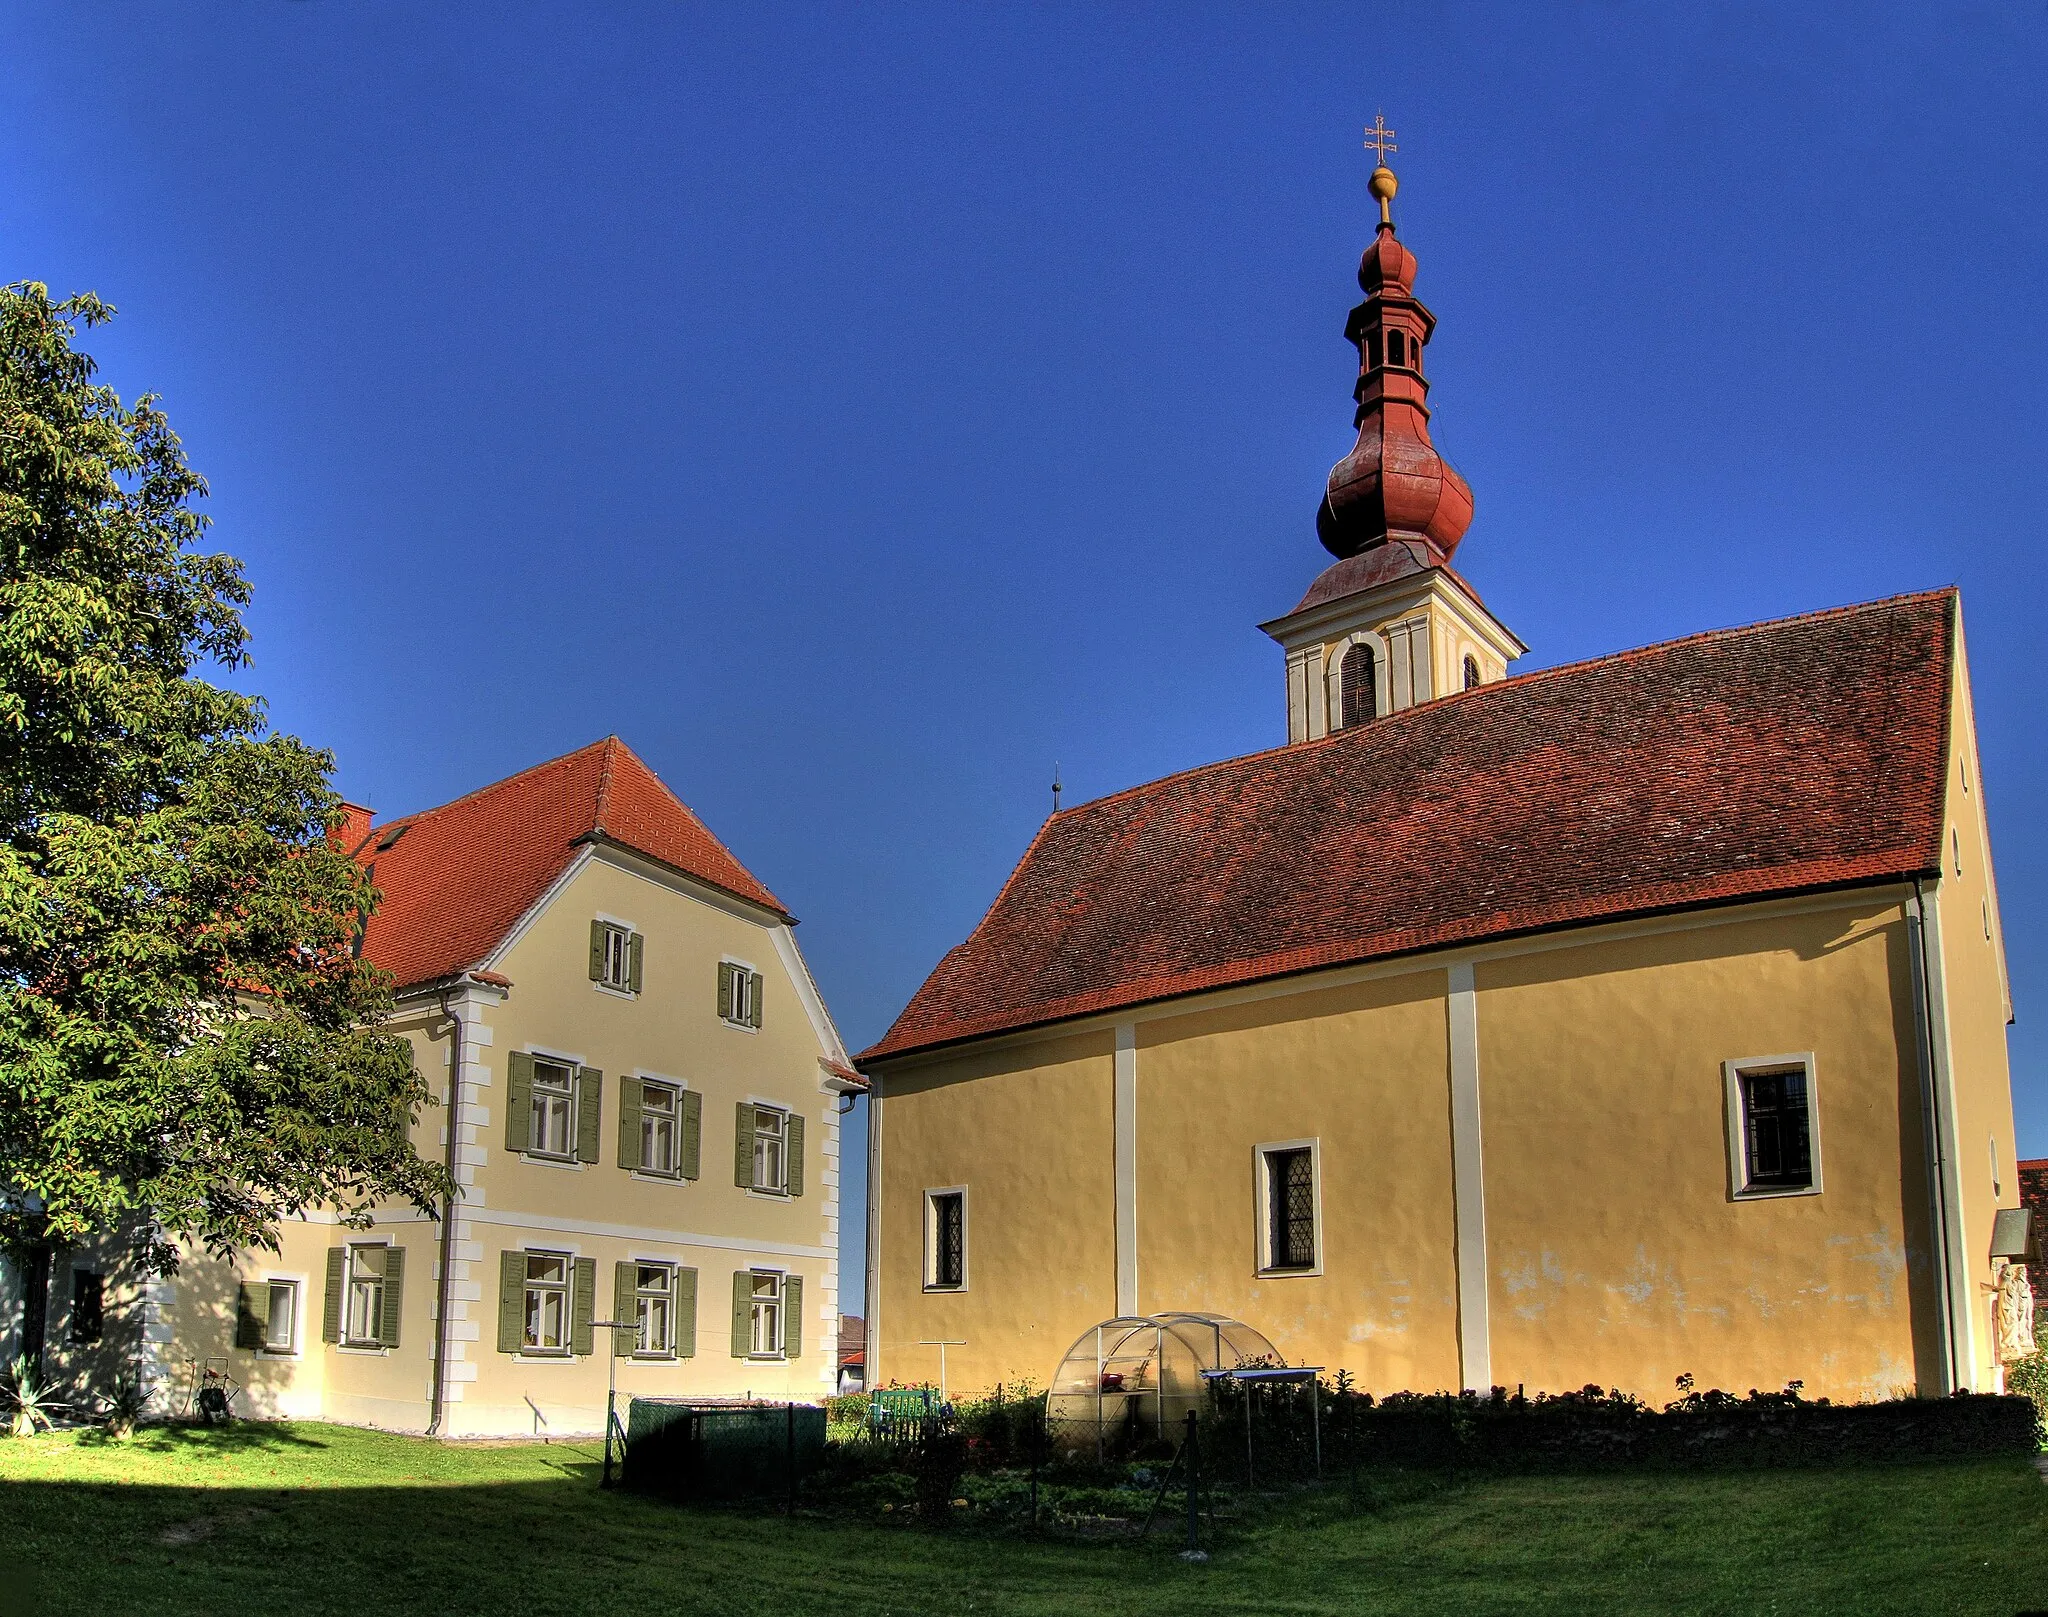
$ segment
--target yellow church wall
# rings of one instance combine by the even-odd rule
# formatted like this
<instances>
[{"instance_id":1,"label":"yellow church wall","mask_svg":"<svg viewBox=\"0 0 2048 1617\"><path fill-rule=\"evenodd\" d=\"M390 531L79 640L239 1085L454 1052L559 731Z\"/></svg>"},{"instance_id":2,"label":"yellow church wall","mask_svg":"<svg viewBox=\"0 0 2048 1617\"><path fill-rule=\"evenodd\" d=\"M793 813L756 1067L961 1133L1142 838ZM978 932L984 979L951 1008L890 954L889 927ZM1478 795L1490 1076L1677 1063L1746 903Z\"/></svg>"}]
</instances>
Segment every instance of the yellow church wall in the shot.
<instances>
[{"instance_id":1,"label":"yellow church wall","mask_svg":"<svg viewBox=\"0 0 2048 1617\"><path fill-rule=\"evenodd\" d=\"M1665 1400L1679 1374L1740 1391L1802 1379L1808 1395L1867 1399L1938 1382L1928 1308L1927 1219L1904 909L1874 902L1863 907L1781 915L1480 962L1476 970L1493 1379L1553 1390L1594 1382ZM1736 1200L1729 1183L1724 1061L1812 1052L1821 1193Z\"/></svg>"},{"instance_id":2,"label":"yellow church wall","mask_svg":"<svg viewBox=\"0 0 2048 1617\"><path fill-rule=\"evenodd\" d=\"M1989 1391L1997 1378L1992 1298L1996 1267L1989 1255L1995 1209L2019 1206L2007 1039L2009 1009L2001 953L2000 923L1962 634L1958 624L1950 724L1951 750L1947 778L1946 823L1949 829L1937 893L1941 964L1955 1111L1955 1182L1961 1193L1961 1261L1971 1305L1970 1361L1973 1385Z\"/></svg>"},{"instance_id":3,"label":"yellow church wall","mask_svg":"<svg viewBox=\"0 0 2048 1617\"><path fill-rule=\"evenodd\" d=\"M1043 1387L1068 1345L1089 1327L1115 1314L1112 1034L1106 1031L975 1051L919 1064L887 1076L878 1112L877 1293L871 1303L869 1384L938 1382L939 1350L921 1343L948 1339L965 1343L946 1350L949 1389L977 1389L1029 1380ZM968 1285L958 1292L925 1291L925 1192L967 1186Z\"/></svg>"},{"instance_id":4,"label":"yellow church wall","mask_svg":"<svg viewBox=\"0 0 2048 1617\"><path fill-rule=\"evenodd\" d=\"M1444 972L1425 971L1143 1022L1137 1029L1138 1311L1213 1311L1239 1317L1285 1343L1289 1360L1348 1369L1368 1391L1455 1385L1458 1367ZM1323 1234L1320 1274L1259 1275L1258 1146L1312 1137L1318 1145Z\"/></svg>"}]
</instances>

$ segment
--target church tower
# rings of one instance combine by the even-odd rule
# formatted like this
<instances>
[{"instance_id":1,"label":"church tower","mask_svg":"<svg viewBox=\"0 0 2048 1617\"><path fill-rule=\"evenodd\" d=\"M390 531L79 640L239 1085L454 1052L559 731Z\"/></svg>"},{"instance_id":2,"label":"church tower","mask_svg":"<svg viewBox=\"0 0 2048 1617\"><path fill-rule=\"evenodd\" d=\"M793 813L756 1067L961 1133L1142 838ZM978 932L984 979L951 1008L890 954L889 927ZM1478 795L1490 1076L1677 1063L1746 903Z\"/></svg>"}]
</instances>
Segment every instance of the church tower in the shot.
<instances>
[{"instance_id":1,"label":"church tower","mask_svg":"<svg viewBox=\"0 0 2048 1617\"><path fill-rule=\"evenodd\" d=\"M1504 676L1509 663L1527 650L1450 565L1473 514L1472 491L1431 443L1424 356L1436 319L1412 292L1418 260L1398 239L1390 210L1398 182L1383 160L1394 144L1381 121L1366 144L1378 147L1381 161L1369 181L1382 213L1375 238L1362 257L1358 278L1366 299L1350 313L1345 336L1359 350L1355 446L1332 470L1316 524L1322 544L1336 557L1290 614L1260 626L1286 650L1289 741L1304 741Z\"/></svg>"}]
</instances>

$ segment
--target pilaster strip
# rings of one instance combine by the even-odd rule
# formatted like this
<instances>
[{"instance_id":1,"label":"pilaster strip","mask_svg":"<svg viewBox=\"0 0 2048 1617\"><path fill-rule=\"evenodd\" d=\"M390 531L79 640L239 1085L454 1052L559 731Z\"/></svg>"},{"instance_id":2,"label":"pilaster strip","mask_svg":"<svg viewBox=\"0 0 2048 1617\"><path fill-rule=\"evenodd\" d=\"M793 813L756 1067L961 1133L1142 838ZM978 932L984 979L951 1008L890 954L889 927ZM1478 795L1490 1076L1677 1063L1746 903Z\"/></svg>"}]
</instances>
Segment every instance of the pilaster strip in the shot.
<instances>
[{"instance_id":1,"label":"pilaster strip","mask_svg":"<svg viewBox=\"0 0 2048 1617\"><path fill-rule=\"evenodd\" d=\"M1490 1351L1475 970L1470 961L1449 966L1448 1012L1456 1247L1459 1306L1458 1321L1461 1383L1464 1388L1484 1391L1493 1384Z\"/></svg>"},{"instance_id":2,"label":"pilaster strip","mask_svg":"<svg viewBox=\"0 0 2048 1617\"><path fill-rule=\"evenodd\" d=\"M1115 1168L1116 1313L1128 1317L1138 1314L1137 1212L1136 1199L1137 1148L1136 1127L1136 1024L1126 1022L1115 1025L1113 1129Z\"/></svg>"}]
</instances>

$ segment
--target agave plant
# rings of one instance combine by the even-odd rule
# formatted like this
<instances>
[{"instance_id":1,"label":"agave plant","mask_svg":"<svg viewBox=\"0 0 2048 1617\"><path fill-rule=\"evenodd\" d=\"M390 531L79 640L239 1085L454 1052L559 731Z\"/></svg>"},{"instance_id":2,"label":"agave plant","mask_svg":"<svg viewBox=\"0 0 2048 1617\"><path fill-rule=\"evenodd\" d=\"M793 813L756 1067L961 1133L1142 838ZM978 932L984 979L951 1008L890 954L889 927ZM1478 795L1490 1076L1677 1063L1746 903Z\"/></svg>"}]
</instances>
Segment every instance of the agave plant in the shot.
<instances>
[{"instance_id":1,"label":"agave plant","mask_svg":"<svg viewBox=\"0 0 2048 1617\"><path fill-rule=\"evenodd\" d=\"M28 1437L53 1426L55 1413L66 1406L51 1397L48 1387L39 1384L26 1355L17 1358L9 1368L4 1384L0 1384L0 1411L4 1411L10 1434L16 1437Z\"/></svg>"},{"instance_id":2,"label":"agave plant","mask_svg":"<svg viewBox=\"0 0 2048 1617\"><path fill-rule=\"evenodd\" d=\"M148 1408L150 1391L137 1377L123 1377L116 1381L111 1391L99 1395L101 1417L107 1434L115 1439L124 1439L132 1435L137 1424Z\"/></svg>"}]
</instances>

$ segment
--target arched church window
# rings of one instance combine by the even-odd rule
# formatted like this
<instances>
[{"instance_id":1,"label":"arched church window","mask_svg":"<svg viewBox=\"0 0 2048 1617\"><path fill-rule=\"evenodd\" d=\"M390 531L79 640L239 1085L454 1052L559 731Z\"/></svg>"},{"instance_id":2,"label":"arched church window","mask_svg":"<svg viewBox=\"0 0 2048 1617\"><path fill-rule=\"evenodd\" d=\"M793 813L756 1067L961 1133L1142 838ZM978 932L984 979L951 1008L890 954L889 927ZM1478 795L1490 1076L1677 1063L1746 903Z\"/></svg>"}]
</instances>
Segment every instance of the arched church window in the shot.
<instances>
[{"instance_id":1,"label":"arched church window","mask_svg":"<svg viewBox=\"0 0 2048 1617\"><path fill-rule=\"evenodd\" d=\"M1347 729L1371 720L1376 715L1376 665L1372 649L1361 641L1352 645L1346 652L1340 665L1341 727Z\"/></svg>"},{"instance_id":2,"label":"arched church window","mask_svg":"<svg viewBox=\"0 0 2048 1617\"><path fill-rule=\"evenodd\" d=\"M1475 688L1481 683L1481 672L1475 657L1468 654L1463 658L1463 686L1468 690Z\"/></svg>"}]
</instances>

